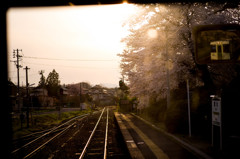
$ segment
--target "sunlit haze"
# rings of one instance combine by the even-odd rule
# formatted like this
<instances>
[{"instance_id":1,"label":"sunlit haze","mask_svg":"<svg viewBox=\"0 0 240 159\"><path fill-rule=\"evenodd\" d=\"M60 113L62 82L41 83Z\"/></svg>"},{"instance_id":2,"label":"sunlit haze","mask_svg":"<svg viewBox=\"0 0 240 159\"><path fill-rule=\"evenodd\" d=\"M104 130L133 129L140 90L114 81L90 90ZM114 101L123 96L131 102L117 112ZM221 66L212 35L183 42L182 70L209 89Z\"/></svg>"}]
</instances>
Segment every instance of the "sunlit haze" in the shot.
<instances>
[{"instance_id":1,"label":"sunlit haze","mask_svg":"<svg viewBox=\"0 0 240 159\"><path fill-rule=\"evenodd\" d=\"M61 84L66 84L77 83L83 81L93 84L101 84L109 86L117 86L118 82L121 77L119 65L120 59L117 54L122 52L124 45L120 42L123 37L127 35L127 28L123 28L123 23L129 18L137 12L136 6L128 4L121 4L117 5L80 6L60 7L30 8L11 8L7 14L8 53L9 59L9 78L15 83L17 83L17 68L13 61L16 61L16 57L13 59L13 49L19 49L23 50L19 54L23 56L20 62L22 68L20 68L20 84L25 85L26 78L24 67L28 66L30 68L29 73L29 83L37 86L40 79L39 70L45 70L44 76L47 78L48 74L54 69L59 73Z\"/></svg>"}]
</instances>

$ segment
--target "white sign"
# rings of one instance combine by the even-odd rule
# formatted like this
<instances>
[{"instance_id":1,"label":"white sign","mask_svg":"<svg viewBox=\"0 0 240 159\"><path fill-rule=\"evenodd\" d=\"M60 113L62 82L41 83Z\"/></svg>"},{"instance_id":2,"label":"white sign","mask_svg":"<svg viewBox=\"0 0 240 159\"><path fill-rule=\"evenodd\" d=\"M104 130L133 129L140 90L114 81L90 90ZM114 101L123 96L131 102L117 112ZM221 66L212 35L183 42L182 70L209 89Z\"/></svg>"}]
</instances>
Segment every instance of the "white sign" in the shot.
<instances>
[{"instance_id":1,"label":"white sign","mask_svg":"<svg viewBox=\"0 0 240 159\"><path fill-rule=\"evenodd\" d=\"M219 99L212 99L212 124L218 126L222 125L221 124L221 100Z\"/></svg>"}]
</instances>

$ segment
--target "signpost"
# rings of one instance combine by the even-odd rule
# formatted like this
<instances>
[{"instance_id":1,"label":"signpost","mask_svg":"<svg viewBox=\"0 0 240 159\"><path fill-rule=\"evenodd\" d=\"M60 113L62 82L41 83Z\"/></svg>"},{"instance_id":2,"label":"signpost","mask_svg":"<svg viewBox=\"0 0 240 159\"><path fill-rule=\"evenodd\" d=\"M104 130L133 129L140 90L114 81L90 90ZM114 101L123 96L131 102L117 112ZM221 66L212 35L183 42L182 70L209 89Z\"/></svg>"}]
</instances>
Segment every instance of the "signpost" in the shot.
<instances>
[{"instance_id":1,"label":"signpost","mask_svg":"<svg viewBox=\"0 0 240 159\"><path fill-rule=\"evenodd\" d=\"M215 97L215 98L212 99L212 124L217 126L221 126L221 99Z\"/></svg>"},{"instance_id":2,"label":"signpost","mask_svg":"<svg viewBox=\"0 0 240 159\"><path fill-rule=\"evenodd\" d=\"M220 150L222 150L222 116L221 101L221 97L215 96L217 95L213 95L211 96L212 98L212 146L214 146L214 134L218 133L213 131L217 129L214 129L215 126L219 127L220 139Z\"/></svg>"}]
</instances>

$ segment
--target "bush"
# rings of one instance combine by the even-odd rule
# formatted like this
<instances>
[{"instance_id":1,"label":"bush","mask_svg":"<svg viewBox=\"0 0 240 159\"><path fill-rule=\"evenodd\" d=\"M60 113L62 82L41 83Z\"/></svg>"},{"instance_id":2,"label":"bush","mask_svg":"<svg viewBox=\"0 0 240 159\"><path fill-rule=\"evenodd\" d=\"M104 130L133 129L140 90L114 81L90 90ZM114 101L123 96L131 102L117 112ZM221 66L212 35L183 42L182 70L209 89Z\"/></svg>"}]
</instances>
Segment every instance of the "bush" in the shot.
<instances>
[{"instance_id":1,"label":"bush","mask_svg":"<svg viewBox=\"0 0 240 159\"><path fill-rule=\"evenodd\" d=\"M185 134L188 133L188 105L186 88L184 87L171 91L170 106L171 107L167 108L167 98L157 100L153 96L149 101L149 106L143 110L141 116L146 119L153 122L157 123L162 122L166 128L168 132L173 133L181 133ZM190 94L191 114L192 133L196 135L204 136L208 137L210 133L211 129L211 101L208 88L202 87L197 87L199 88L192 89Z\"/></svg>"},{"instance_id":2,"label":"bush","mask_svg":"<svg viewBox=\"0 0 240 159\"><path fill-rule=\"evenodd\" d=\"M183 100L179 100L171 101L171 103L170 107L166 112L165 125L167 129L170 133L186 133L188 129L188 123L187 105L187 101L182 99Z\"/></svg>"},{"instance_id":3,"label":"bush","mask_svg":"<svg viewBox=\"0 0 240 159\"><path fill-rule=\"evenodd\" d=\"M186 88L182 87L184 88L173 90L171 93L170 106L167 110L166 112L165 125L168 131L172 133L183 133L187 132L188 124L187 103L187 95Z\"/></svg>"},{"instance_id":4,"label":"bush","mask_svg":"<svg viewBox=\"0 0 240 159\"><path fill-rule=\"evenodd\" d=\"M164 121L166 109L166 99L160 99L159 101L153 100L151 100L148 108L146 108L147 113L150 119L154 121L155 122L160 122Z\"/></svg>"}]
</instances>

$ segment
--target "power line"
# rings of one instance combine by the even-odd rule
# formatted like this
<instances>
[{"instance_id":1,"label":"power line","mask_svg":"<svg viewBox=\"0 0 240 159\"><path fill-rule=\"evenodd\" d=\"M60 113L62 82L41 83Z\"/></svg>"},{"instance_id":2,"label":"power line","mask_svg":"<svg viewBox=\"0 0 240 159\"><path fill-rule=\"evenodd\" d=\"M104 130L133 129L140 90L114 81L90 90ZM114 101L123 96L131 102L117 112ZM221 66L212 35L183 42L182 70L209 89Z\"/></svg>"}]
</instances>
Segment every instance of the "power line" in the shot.
<instances>
[{"instance_id":1,"label":"power line","mask_svg":"<svg viewBox=\"0 0 240 159\"><path fill-rule=\"evenodd\" d=\"M85 62L91 61L106 62L112 61L116 61L118 60L110 59L98 59L100 60L95 59L91 60L92 59L67 59L53 58L39 57L25 56L23 57L26 58L36 59L43 60L51 60L66 61L87 61Z\"/></svg>"},{"instance_id":2,"label":"power line","mask_svg":"<svg viewBox=\"0 0 240 159\"><path fill-rule=\"evenodd\" d=\"M112 70L117 69L118 71L118 68L112 67L97 67L95 66L91 67L81 66L77 66L63 65L49 64L35 63L28 62L24 62L24 64L36 65L47 66L59 67L70 68L85 69L114 69Z\"/></svg>"},{"instance_id":3,"label":"power line","mask_svg":"<svg viewBox=\"0 0 240 159\"><path fill-rule=\"evenodd\" d=\"M30 73L32 74L28 74L28 76L32 77L33 76L40 75L37 73ZM9 73L9 78L13 79L17 79L17 76L13 75L10 75ZM23 75L18 76L21 78L25 78L27 76Z\"/></svg>"}]
</instances>

